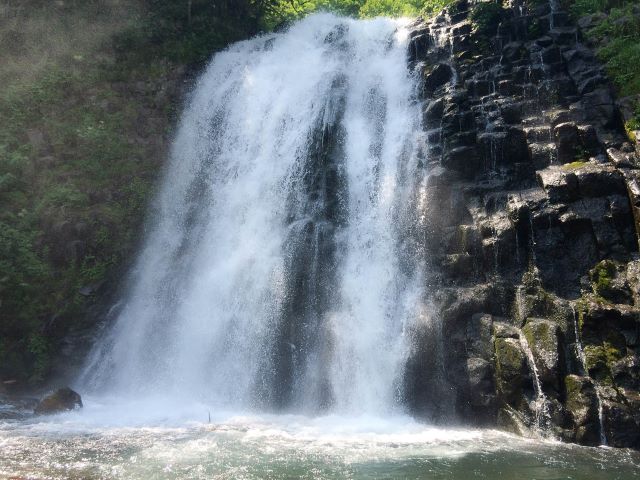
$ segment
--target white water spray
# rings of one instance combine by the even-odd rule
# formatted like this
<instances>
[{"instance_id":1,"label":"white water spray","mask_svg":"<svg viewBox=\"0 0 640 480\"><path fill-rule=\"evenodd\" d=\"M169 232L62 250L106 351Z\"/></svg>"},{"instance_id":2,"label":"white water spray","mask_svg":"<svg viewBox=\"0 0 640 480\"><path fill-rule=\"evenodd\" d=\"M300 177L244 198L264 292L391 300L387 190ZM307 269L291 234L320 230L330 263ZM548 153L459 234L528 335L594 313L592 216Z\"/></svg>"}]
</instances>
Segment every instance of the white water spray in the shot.
<instances>
[{"instance_id":1,"label":"white water spray","mask_svg":"<svg viewBox=\"0 0 640 480\"><path fill-rule=\"evenodd\" d=\"M362 22L322 14L309 17L286 32L242 42L217 55L200 80L182 119L159 200L156 221L132 275L130 291L114 327L93 353L80 381L88 390L121 396L166 396L234 409L268 408L377 414L398 408L403 369L408 354L407 327L417 316L422 297L420 259L414 258L404 239L413 220L409 211L420 183L416 151L420 132L416 82L407 68L407 36L402 23L384 19Z\"/></svg>"},{"instance_id":2,"label":"white water spray","mask_svg":"<svg viewBox=\"0 0 640 480\"><path fill-rule=\"evenodd\" d=\"M549 402L543 390L533 353L523 332L520 332L519 337L520 344L526 358L528 366L533 378L534 393L536 397L531 406L535 416L535 425L536 433L544 437L549 435L549 428L551 424L551 420L549 412Z\"/></svg>"}]
</instances>

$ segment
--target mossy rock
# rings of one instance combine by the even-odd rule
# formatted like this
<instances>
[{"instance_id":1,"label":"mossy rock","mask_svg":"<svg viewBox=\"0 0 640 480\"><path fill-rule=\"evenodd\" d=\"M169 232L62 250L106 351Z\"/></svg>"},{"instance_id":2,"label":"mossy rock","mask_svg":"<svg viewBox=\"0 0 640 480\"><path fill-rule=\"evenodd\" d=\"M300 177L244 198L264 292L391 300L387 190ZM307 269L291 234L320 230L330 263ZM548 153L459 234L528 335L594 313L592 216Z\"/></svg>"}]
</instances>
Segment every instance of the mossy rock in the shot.
<instances>
[{"instance_id":1,"label":"mossy rock","mask_svg":"<svg viewBox=\"0 0 640 480\"><path fill-rule=\"evenodd\" d=\"M593 382L589 377L583 377L576 375L567 375L564 380L566 392L566 401L565 406L571 417L574 434L574 440L579 443L585 445L598 445L600 442L600 430L598 416L598 409L597 396Z\"/></svg>"},{"instance_id":2,"label":"mossy rock","mask_svg":"<svg viewBox=\"0 0 640 480\"><path fill-rule=\"evenodd\" d=\"M38 415L50 415L82 408L83 404L80 395L69 387L59 388L58 390L42 399L33 412Z\"/></svg>"},{"instance_id":3,"label":"mossy rock","mask_svg":"<svg viewBox=\"0 0 640 480\"><path fill-rule=\"evenodd\" d=\"M623 305L616 305L602 301L599 297L590 295L582 298L576 305L576 311L578 318L578 324L584 345L600 345L604 342L610 343L612 347L623 352L628 344L623 331L628 330L635 331L638 316L637 309ZM635 342L630 336L631 345Z\"/></svg>"},{"instance_id":4,"label":"mossy rock","mask_svg":"<svg viewBox=\"0 0 640 480\"><path fill-rule=\"evenodd\" d=\"M494 343L496 367L496 379L499 393L506 403L513 405L519 402L522 397L522 391L526 374L525 363L525 357L518 340L513 338L496 338Z\"/></svg>"},{"instance_id":5,"label":"mossy rock","mask_svg":"<svg viewBox=\"0 0 640 480\"><path fill-rule=\"evenodd\" d=\"M591 412L591 409L597 409L595 389L592 380L588 377L584 377L572 374L565 376L566 402L566 409L571 412L577 425L583 425L587 422L590 413L597 413L597 411Z\"/></svg>"},{"instance_id":6,"label":"mossy rock","mask_svg":"<svg viewBox=\"0 0 640 480\"><path fill-rule=\"evenodd\" d=\"M546 319L534 318L530 318L522 330L532 352L538 373L543 386L547 386L552 388L556 392L560 392L559 383L560 356L559 327L553 322Z\"/></svg>"},{"instance_id":7,"label":"mossy rock","mask_svg":"<svg viewBox=\"0 0 640 480\"><path fill-rule=\"evenodd\" d=\"M576 160L576 161L565 164L562 165L562 170L569 171L576 170L586 165L587 163L586 161L582 160Z\"/></svg>"},{"instance_id":8,"label":"mossy rock","mask_svg":"<svg viewBox=\"0 0 640 480\"><path fill-rule=\"evenodd\" d=\"M496 34L499 25L503 18L505 11L501 3L484 2L476 5L471 12L470 19L473 25L476 34L481 37L489 38Z\"/></svg>"},{"instance_id":9,"label":"mossy rock","mask_svg":"<svg viewBox=\"0 0 640 480\"><path fill-rule=\"evenodd\" d=\"M584 347L585 365L589 375L597 379L608 383L612 383L611 372L611 366L625 356L624 353L620 348L616 348L612 343L606 341L601 345L588 345Z\"/></svg>"},{"instance_id":10,"label":"mossy rock","mask_svg":"<svg viewBox=\"0 0 640 480\"><path fill-rule=\"evenodd\" d=\"M625 129L628 139L632 142L638 142L638 129L636 124L631 122L626 122L625 125Z\"/></svg>"},{"instance_id":11,"label":"mossy rock","mask_svg":"<svg viewBox=\"0 0 640 480\"><path fill-rule=\"evenodd\" d=\"M615 303L629 304L632 303L632 294L626 280L626 273L625 266L611 260L601 260L589 273L593 291L596 295L610 302Z\"/></svg>"},{"instance_id":12,"label":"mossy rock","mask_svg":"<svg viewBox=\"0 0 640 480\"><path fill-rule=\"evenodd\" d=\"M545 290L537 273L532 271L526 271L522 278L522 283L521 287L524 292L520 294L520 300L516 299L519 304L515 303L516 316L522 325L527 318L532 317L557 318L560 309L556 297Z\"/></svg>"},{"instance_id":13,"label":"mossy rock","mask_svg":"<svg viewBox=\"0 0 640 480\"><path fill-rule=\"evenodd\" d=\"M514 326L508 323L501 321L493 321L493 333L495 338L512 338L517 339L519 336L519 330Z\"/></svg>"}]
</instances>

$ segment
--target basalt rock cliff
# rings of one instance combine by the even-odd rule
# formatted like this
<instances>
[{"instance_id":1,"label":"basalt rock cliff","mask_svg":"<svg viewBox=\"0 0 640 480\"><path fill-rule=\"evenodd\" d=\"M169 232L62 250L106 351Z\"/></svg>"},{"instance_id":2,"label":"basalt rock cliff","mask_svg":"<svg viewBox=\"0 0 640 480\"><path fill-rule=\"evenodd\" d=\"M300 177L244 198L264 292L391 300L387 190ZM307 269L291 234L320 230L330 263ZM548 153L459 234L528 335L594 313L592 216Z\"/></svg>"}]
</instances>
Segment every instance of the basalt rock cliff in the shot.
<instances>
[{"instance_id":1,"label":"basalt rock cliff","mask_svg":"<svg viewBox=\"0 0 640 480\"><path fill-rule=\"evenodd\" d=\"M423 77L424 128L432 146L424 159L428 175L422 214L428 219L426 230L415 234L423 236L429 256L431 299L440 333L418 331L406 377L407 395L414 412L442 420L493 426L525 434L531 432L588 445L640 447L640 261L638 257L638 234L640 222L640 177L638 147L627 140L612 86L581 32L567 13L554 3L514 2L508 9L461 1L430 21L416 24L410 43L410 60Z\"/></svg>"}]
</instances>

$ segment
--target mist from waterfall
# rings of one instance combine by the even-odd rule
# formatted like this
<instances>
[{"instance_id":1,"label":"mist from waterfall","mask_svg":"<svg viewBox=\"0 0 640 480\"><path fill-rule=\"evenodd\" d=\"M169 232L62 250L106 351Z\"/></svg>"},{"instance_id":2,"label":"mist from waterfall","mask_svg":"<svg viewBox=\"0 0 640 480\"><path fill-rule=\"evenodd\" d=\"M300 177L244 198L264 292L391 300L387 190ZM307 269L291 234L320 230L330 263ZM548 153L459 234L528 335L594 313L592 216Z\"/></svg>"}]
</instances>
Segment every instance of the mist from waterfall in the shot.
<instances>
[{"instance_id":1,"label":"mist from waterfall","mask_svg":"<svg viewBox=\"0 0 640 480\"><path fill-rule=\"evenodd\" d=\"M179 127L151 225L116 320L93 351L79 381L86 391L127 397L166 396L240 410L258 409L356 414L383 414L403 410L403 369L409 354L411 325L425 320L424 262L419 245L419 223L416 206L426 177L420 161L422 138L416 79L407 65L407 31L404 22L382 19L361 22L318 13L292 26L289 30L239 43L216 55L198 82Z\"/></svg>"}]
</instances>

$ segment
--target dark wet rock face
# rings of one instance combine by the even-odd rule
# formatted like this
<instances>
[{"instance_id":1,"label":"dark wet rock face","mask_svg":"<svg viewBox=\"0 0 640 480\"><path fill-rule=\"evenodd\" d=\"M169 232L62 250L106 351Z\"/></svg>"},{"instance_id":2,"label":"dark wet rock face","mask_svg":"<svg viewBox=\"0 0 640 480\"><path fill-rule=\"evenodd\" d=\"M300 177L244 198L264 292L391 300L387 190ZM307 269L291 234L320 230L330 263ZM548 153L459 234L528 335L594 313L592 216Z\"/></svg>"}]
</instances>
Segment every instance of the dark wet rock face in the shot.
<instances>
[{"instance_id":1,"label":"dark wet rock face","mask_svg":"<svg viewBox=\"0 0 640 480\"><path fill-rule=\"evenodd\" d=\"M424 87L427 92L433 92L444 85L452 79L453 73L452 68L446 64L441 63L434 66L432 70L426 73L424 79Z\"/></svg>"},{"instance_id":2,"label":"dark wet rock face","mask_svg":"<svg viewBox=\"0 0 640 480\"><path fill-rule=\"evenodd\" d=\"M588 377L583 377L576 375L569 375L565 378L566 392L566 408L575 427L575 440L579 443L589 445L596 445L600 444L600 427L598 419L598 400L593 381Z\"/></svg>"},{"instance_id":3,"label":"dark wet rock face","mask_svg":"<svg viewBox=\"0 0 640 480\"><path fill-rule=\"evenodd\" d=\"M50 415L82 408L83 404L79 394L68 387L64 387L57 390L53 393L43 398L37 405L34 410L34 413L38 415Z\"/></svg>"},{"instance_id":4,"label":"dark wet rock face","mask_svg":"<svg viewBox=\"0 0 640 480\"><path fill-rule=\"evenodd\" d=\"M405 381L406 394L414 413L433 419L495 426L523 434L532 432L590 446L605 442L618 447L640 447L640 272L638 256L638 228L640 221L640 163L623 130L612 87L592 51L580 42L582 34L564 11L551 12L548 4L537 5L534 12L521 2L501 11L496 34L485 32L471 21L475 3L461 1L430 22L417 25L411 37L411 63L422 72L427 176L423 212L425 223L424 237L430 268L430 303L443 331L439 341L417 331ZM431 371L442 371L440 392L429 388Z\"/></svg>"}]
</instances>

